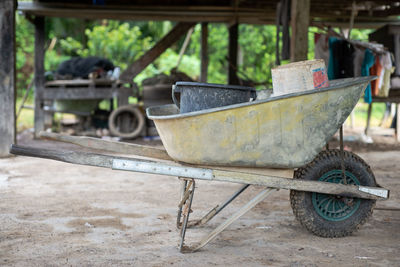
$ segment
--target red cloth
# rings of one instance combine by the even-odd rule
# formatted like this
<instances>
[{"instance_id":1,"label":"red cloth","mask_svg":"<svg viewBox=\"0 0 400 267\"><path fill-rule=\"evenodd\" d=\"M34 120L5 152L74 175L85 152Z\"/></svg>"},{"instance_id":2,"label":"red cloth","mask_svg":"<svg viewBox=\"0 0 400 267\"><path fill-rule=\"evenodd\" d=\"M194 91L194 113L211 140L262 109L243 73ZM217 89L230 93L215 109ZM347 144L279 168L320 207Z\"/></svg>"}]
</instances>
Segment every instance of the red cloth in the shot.
<instances>
[{"instance_id":1,"label":"red cloth","mask_svg":"<svg viewBox=\"0 0 400 267\"><path fill-rule=\"evenodd\" d=\"M380 77L382 74L383 68L381 64L380 63L379 56L376 56L375 64L370 68L370 75L375 75L379 77L379 78L373 81L371 81L371 91L373 96L377 96L379 93L379 81Z\"/></svg>"}]
</instances>

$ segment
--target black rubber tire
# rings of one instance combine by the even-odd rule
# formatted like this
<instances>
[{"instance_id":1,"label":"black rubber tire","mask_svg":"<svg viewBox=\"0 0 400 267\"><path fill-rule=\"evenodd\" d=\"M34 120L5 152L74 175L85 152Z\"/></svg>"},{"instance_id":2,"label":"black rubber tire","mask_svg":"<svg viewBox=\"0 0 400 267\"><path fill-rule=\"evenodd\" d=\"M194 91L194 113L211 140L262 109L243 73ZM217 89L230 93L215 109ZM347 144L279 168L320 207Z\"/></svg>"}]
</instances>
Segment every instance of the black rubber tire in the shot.
<instances>
[{"instance_id":1,"label":"black rubber tire","mask_svg":"<svg viewBox=\"0 0 400 267\"><path fill-rule=\"evenodd\" d=\"M342 237L350 235L366 222L372 214L376 201L367 199L349 198L355 203L360 201L358 208L351 208L355 210L348 218L344 217L341 221L334 221L323 218L318 212L313 204L312 196L316 193L290 190L290 201L293 212L298 221L308 230L314 234L321 237ZM327 151L322 151L312 162L301 168L295 171L294 179L300 179L316 181L325 174L334 170L341 170L341 161L340 150L329 150ZM368 164L359 157L353 153L346 151L344 153L344 160L346 173L349 172L357 179L360 185L369 186L376 186L375 178ZM314 195L314 197L324 197L327 195L321 194L319 195Z\"/></svg>"},{"instance_id":2,"label":"black rubber tire","mask_svg":"<svg viewBox=\"0 0 400 267\"><path fill-rule=\"evenodd\" d=\"M145 126L145 118L143 114L139 108L132 105L126 105L120 107L116 109L110 114L108 122L109 128L112 135L120 137L127 139L132 139L138 137L142 131ZM124 132L119 129L118 122L118 117L124 114L129 114L130 118L132 121L132 129L128 132Z\"/></svg>"}]
</instances>

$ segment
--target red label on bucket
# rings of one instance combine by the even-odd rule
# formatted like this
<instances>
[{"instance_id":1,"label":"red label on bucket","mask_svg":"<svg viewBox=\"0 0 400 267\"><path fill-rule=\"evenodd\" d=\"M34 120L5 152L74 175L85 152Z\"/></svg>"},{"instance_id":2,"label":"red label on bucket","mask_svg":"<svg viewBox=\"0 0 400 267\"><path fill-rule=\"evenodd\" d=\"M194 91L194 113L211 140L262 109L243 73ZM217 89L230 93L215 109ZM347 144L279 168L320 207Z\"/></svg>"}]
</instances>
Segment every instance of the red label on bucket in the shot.
<instances>
[{"instance_id":1,"label":"red label on bucket","mask_svg":"<svg viewBox=\"0 0 400 267\"><path fill-rule=\"evenodd\" d=\"M313 80L314 88L321 88L328 87L329 85L327 74L324 68L320 68L312 70L313 74Z\"/></svg>"}]
</instances>

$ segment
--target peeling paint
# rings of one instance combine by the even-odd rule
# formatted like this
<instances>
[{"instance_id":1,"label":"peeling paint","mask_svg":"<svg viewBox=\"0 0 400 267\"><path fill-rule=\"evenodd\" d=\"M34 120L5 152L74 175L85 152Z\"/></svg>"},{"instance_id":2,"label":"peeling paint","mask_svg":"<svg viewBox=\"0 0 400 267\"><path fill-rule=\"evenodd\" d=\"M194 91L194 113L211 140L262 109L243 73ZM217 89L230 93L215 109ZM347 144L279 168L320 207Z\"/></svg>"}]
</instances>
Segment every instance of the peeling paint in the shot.
<instances>
[{"instance_id":1,"label":"peeling paint","mask_svg":"<svg viewBox=\"0 0 400 267\"><path fill-rule=\"evenodd\" d=\"M270 101L257 101L219 110L208 110L190 115L176 114L177 110L169 106L158 107L157 114L161 115L163 119L157 119L157 116L151 115L156 125L163 143L169 155L176 160L193 164L232 166L244 166L278 168L294 168L302 166L314 158L349 115L363 92L369 80L361 79L359 83L348 85L348 79L331 90L323 90L313 93L279 97Z\"/></svg>"}]
</instances>

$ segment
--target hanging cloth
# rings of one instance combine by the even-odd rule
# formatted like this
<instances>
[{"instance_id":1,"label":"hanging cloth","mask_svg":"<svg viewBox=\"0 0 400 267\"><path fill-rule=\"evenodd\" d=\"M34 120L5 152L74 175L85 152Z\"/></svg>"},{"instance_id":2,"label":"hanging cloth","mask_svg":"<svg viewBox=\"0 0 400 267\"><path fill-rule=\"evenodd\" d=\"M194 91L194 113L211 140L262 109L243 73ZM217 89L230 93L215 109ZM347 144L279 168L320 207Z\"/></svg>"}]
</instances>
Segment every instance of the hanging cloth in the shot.
<instances>
[{"instance_id":1,"label":"hanging cloth","mask_svg":"<svg viewBox=\"0 0 400 267\"><path fill-rule=\"evenodd\" d=\"M370 74L370 68L373 66L375 61L375 57L371 50L367 49L366 48L364 58L361 69L361 76L369 76ZM372 101L371 89L371 85L369 83L365 90L364 101L367 103L371 103Z\"/></svg>"},{"instance_id":2,"label":"hanging cloth","mask_svg":"<svg viewBox=\"0 0 400 267\"><path fill-rule=\"evenodd\" d=\"M322 59L325 61L325 65L328 66L329 66L329 38L327 35L323 34L315 33L314 36L314 43L315 41L314 51L315 59Z\"/></svg>"},{"instance_id":3,"label":"hanging cloth","mask_svg":"<svg viewBox=\"0 0 400 267\"><path fill-rule=\"evenodd\" d=\"M374 75L379 77L378 78L370 83L371 85L371 92L372 96L377 96L379 93L380 84L383 79L383 70L382 66L380 62L380 56L377 55L375 60L375 64L370 68L370 75Z\"/></svg>"},{"instance_id":4,"label":"hanging cloth","mask_svg":"<svg viewBox=\"0 0 400 267\"><path fill-rule=\"evenodd\" d=\"M328 74L328 79L331 80L335 79L335 69L337 68L338 62L337 58L335 58L334 51L332 48L334 43L337 42L338 38L334 37L330 37L328 43L329 41L329 55Z\"/></svg>"},{"instance_id":5,"label":"hanging cloth","mask_svg":"<svg viewBox=\"0 0 400 267\"><path fill-rule=\"evenodd\" d=\"M354 57L353 61L354 69L354 77L361 77L361 69L364 58L365 53L365 49L362 49L355 47Z\"/></svg>"},{"instance_id":6,"label":"hanging cloth","mask_svg":"<svg viewBox=\"0 0 400 267\"><path fill-rule=\"evenodd\" d=\"M384 72L383 80L383 84L379 91L378 96L381 97L388 97L389 95L390 86L390 82L391 74L394 72L395 68L395 67L390 68L392 69L385 69Z\"/></svg>"},{"instance_id":7,"label":"hanging cloth","mask_svg":"<svg viewBox=\"0 0 400 267\"><path fill-rule=\"evenodd\" d=\"M354 77L354 70L353 63L354 54L355 50L352 44L343 39L338 38L334 37L329 37L329 52L330 50L329 59L328 72L328 76L329 80L342 78Z\"/></svg>"},{"instance_id":8,"label":"hanging cloth","mask_svg":"<svg viewBox=\"0 0 400 267\"><path fill-rule=\"evenodd\" d=\"M391 75L394 71L395 69L393 66L392 58L392 54L389 52L385 52L380 58L380 62L383 68L383 77L384 78L380 79L378 96L381 97L388 97L390 88L390 81Z\"/></svg>"}]
</instances>

